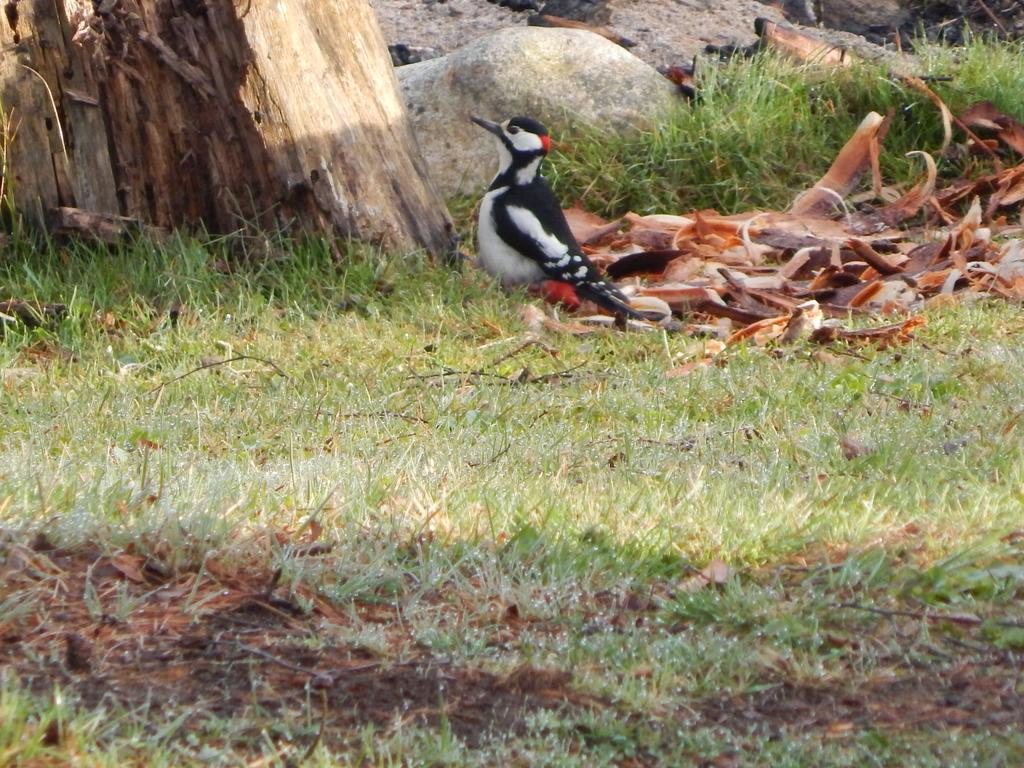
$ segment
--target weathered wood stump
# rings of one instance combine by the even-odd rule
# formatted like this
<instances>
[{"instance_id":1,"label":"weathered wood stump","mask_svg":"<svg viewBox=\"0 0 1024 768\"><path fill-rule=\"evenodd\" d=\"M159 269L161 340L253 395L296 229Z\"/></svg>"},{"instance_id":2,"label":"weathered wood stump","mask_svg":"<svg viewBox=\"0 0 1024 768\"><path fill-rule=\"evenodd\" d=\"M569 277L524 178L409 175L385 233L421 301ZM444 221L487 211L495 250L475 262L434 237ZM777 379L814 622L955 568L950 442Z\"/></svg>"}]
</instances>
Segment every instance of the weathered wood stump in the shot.
<instances>
[{"instance_id":1,"label":"weathered wood stump","mask_svg":"<svg viewBox=\"0 0 1024 768\"><path fill-rule=\"evenodd\" d=\"M6 182L22 215L49 228L67 219L67 208L168 228L190 226L223 233L253 227L341 234L402 249L423 247L438 255L452 248L452 229L443 202L428 179L401 100L385 43L367 0L92 0L4 0L5 20L0 22L0 99L11 134Z\"/></svg>"}]
</instances>

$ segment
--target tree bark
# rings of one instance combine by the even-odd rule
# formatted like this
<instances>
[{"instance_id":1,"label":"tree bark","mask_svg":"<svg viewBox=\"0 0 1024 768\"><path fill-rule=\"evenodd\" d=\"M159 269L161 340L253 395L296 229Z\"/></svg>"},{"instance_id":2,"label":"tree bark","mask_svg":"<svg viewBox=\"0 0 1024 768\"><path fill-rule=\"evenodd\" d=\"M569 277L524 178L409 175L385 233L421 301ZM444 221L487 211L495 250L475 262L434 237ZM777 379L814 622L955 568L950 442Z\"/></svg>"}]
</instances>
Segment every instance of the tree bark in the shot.
<instances>
[{"instance_id":1,"label":"tree bark","mask_svg":"<svg viewBox=\"0 0 1024 768\"><path fill-rule=\"evenodd\" d=\"M4 0L5 19L0 22L0 98L11 133L5 181L21 214L50 227L61 208L132 219L162 228L186 226L222 233L248 227L339 234L403 249L422 247L438 255L453 248L453 231L442 199L429 180L401 100L386 45L366 0Z\"/></svg>"}]
</instances>

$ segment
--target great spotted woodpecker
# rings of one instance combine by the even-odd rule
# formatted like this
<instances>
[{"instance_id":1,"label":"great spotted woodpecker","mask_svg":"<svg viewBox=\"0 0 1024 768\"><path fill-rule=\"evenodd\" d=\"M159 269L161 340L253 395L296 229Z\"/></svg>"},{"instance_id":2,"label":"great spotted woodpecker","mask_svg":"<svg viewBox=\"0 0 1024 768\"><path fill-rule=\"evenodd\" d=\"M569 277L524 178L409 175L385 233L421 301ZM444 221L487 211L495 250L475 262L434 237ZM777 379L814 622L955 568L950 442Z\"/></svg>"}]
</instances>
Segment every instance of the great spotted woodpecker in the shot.
<instances>
[{"instance_id":1,"label":"great spotted woodpecker","mask_svg":"<svg viewBox=\"0 0 1024 768\"><path fill-rule=\"evenodd\" d=\"M550 148L550 137L544 125L529 117L515 117L500 124L472 116L473 122L495 135L498 141L499 169L481 203L478 224L478 264L508 288L519 285L542 286L548 295L570 305L578 305L580 297L588 299L615 314L650 319L650 314L632 309L622 292L603 278L575 240L556 197L539 172L540 165Z\"/></svg>"}]
</instances>

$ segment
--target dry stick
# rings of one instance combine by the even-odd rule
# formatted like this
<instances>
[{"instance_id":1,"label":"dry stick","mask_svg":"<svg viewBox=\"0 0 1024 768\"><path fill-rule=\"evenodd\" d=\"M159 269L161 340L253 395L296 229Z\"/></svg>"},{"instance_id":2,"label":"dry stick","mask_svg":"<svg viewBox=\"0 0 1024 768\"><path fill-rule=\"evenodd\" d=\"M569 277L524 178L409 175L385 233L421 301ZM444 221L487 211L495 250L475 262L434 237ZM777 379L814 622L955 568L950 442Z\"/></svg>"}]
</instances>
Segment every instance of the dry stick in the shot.
<instances>
[{"instance_id":1,"label":"dry stick","mask_svg":"<svg viewBox=\"0 0 1024 768\"><path fill-rule=\"evenodd\" d=\"M147 391L146 395L152 394L161 390L168 385L181 380L193 374L204 370L239 361L248 360L259 362L271 367L276 373L286 379L292 378L275 363L271 360L249 355L238 355L227 359L205 363L185 373L172 378Z\"/></svg>"},{"instance_id":2,"label":"dry stick","mask_svg":"<svg viewBox=\"0 0 1024 768\"><path fill-rule=\"evenodd\" d=\"M308 675L312 678L325 677L330 679L333 684L346 675L377 669L385 665L385 661L376 661L339 669L320 671L294 663L256 647L249 646L234 640L233 645L239 650L259 657L290 670ZM418 665L419 660L408 660L400 662L394 662L389 666L396 667L406 667ZM214 639L215 644L227 645L228 641Z\"/></svg>"},{"instance_id":3,"label":"dry stick","mask_svg":"<svg viewBox=\"0 0 1024 768\"><path fill-rule=\"evenodd\" d=\"M234 645L243 652L257 656L290 670L306 674L312 677L329 677L333 682L342 675L357 672L368 671L383 666L383 661L370 662L339 670L332 670L320 671L296 664L256 647L248 646L235 641ZM225 645L227 641L214 641Z\"/></svg>"},{"instance_id":4,"label":"dry stick","mask_svg":"<svg viewBox=\"0 0 1024 768\"><path fill-rule=\"evenodd\" d=\"M480 370L465 371L448 368L443 368L439 373L419 374L406 375L405 380L427 380L455 376L495 379L502 383L510 385L549 383L568 376L573 372L583 367L583 363L559 371L533 376L523 377L522 373L517 377L509 377ZM523 371L529 373L528 368Z\"/></svg>"},{"instance_id":5,"label":"dry stick","mask_svg":"<svg viewBox=\"0 0 1024 768\"><path fill-rule=\"evenodd\" d=\"M985 13L1002 32L1005 36L1009 37L1009 33L1007 29L991 10L983 0L976 0Z\"/></svg>"},{"instance_id":6,"label":"dry stick","mask_svg":"<svg viewBox=\"0 0 1024 768\"><path fill-rule=\"evenodd\" d=\"M920 611L892 610L879 608L852 603L842 603L837 605L838 608L859 610L873 613L887 617L904 617L932 621L945 621L970 626L979 626L985 622L979 617L968 614L937 614ZM1024 622L1018 621L992 621L996 626L1012 628L1024 628Z\"/></svg>"},{"instance_id":7,"label":"dry stick","mask_svg":"<svg viewBox=\"0 0 1024 768\"><path fill-rule=\"evenodd\" d=\"M498 364L518 355L519 353L532 346L539 346L544 351L553 357L557 357L559 351L539 338L533 337L526 339L513 349L500 356L488 364L491 368L497 366Z\"/></svg>"}]
</instances>

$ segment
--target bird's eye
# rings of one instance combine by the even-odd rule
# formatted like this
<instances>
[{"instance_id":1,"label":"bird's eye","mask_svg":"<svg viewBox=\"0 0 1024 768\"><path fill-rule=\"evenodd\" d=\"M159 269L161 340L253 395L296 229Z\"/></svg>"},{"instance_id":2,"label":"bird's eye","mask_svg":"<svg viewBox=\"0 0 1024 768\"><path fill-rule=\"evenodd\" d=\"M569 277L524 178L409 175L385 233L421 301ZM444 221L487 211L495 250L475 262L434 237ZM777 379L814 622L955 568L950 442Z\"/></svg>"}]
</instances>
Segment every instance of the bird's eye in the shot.
<instances>
[{"instance_id":1,"label":"bird's eye","mask_svg":"<svg viewBox=\"0 0 1024 768\"><path fill-rule=\"evenodd\" d=\"M516 126L509 126L507 130L508 130L508 133L512 134L516 134L518 133L520 129Z\"/></svg>"}]
</instances>

